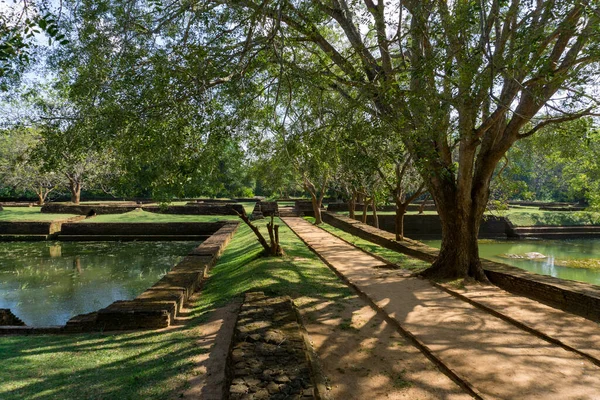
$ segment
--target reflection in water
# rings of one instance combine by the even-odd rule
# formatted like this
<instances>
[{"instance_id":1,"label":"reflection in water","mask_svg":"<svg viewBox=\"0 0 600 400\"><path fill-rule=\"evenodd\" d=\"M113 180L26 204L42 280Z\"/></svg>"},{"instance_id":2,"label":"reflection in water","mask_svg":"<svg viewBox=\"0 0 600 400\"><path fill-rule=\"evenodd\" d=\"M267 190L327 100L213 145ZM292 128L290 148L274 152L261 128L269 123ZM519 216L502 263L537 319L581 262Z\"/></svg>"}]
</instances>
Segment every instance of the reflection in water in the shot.
<instances>
[{"instance_id":1,"label":"reflection in water","mask_svg":"<svg viewBox=\"0 0 600 400\"><path fill-rule=\"evenodd\" d=\"M51 258L58 258L62 256L61 250L62 250L60 243L55 245L52 245L48 247L49 253Z\"/></svg>"},{"instance_id":2,"label":"reflection in water","mask_svg":"<svg viewBox=\"0 0 600 400\"><path fill-rule=\"evenodd\" d=\"M154 284L163 275L183 256L196 246L197 242L67 242L60 243L43 242L6 242L0 248L0 308L8 308L28 325L35 326L63 325L70 318L79 314L92 312L104 307L117 300L132 299Z\"/></svg>"},{"instance_id":3,"label":"reflection in water","mask_svg":"<svg viewBox=\"0 0 600 400\"><path fill-rule=\"evenodd\" d=\"M80 274L82 273L81 262L81 260L79 256L76 256L74 260L73 261L73 268Z\"/></svg>"},{"instance_id":4,"label":"reflection in water","mask_svg":"<svg viewBox=\"0 0 600 400\"><path fill-rule=\"evenodd\" d=\"M585 282L600 285L600 270L596 269L575 268L558 265L557 262L568 260L600 259L600 239L567 239L563 240L522 240L518 241L504 240L493 241L487 240L480 242L479 247L480 256L483 258L512 265L535 273L557 277L563 279ZM500 255L511 254L522 255L529 252L538 252L544 254L547 258L535 260L505 258ZM423 241L428 245L439 248L441 241Z\"/></svg>"}]
</instances>

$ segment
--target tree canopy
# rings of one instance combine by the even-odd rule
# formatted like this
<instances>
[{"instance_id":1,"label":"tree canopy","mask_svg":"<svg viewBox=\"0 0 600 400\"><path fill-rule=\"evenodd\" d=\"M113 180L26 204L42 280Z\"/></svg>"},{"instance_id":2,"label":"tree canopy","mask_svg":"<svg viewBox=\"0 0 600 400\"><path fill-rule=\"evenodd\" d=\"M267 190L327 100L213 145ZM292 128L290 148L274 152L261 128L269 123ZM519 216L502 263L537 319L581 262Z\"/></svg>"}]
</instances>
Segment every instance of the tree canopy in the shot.
<instances>
[{"instance_id":1,"label":"tree canopy","mask_svg":"<svg viewBox=\"0 0 600 400\"><path fill-rule=\"evenodd\" d=\"M79 114L76 135L101 148L113 148L125 181L152 188L156 194L188 193L198 186L208 187L215 194L241 186L226 182L225 177L240 176L252 159L244 160L242 153L267 134L276 153L285 153L313 197L327 189L325 182L341 177L341 165L389 186L390 171L402 171L409 167L418 173L435 202L444 228L440 255L426 275L440 278L470 277L485 280L478 253L477 240L479 225L489 200L492 179L499 173L508 173L497 166L517 142L550 130L554 125L597 114L597 84L600 55L600 12L598 3L573 0L529 1L512 0L446 1L323 0L306 2L240 0L176 2L116 0L68 2L61 27L69 33L61 48L49 59L59 73L60 86L67 87L68 104ZM370 174L349 163L350 154L339 155L340 148L350 152L353 148L376 161ZM423 186L411 178L409 186L394 190L399 200ZM365 143L386 157L364 154ZM398 184L401 173L393 173Z\"/></svg>"}]
</instances>

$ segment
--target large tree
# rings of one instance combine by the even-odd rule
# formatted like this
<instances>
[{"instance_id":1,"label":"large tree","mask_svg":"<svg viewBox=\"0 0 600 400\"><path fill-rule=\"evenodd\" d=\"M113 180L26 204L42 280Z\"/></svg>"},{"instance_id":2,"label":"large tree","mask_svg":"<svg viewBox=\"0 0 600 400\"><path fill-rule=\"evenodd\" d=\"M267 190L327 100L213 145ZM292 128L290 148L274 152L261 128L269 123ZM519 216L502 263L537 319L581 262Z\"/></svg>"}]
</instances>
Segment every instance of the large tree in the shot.
<instances>
[{"instance_id":1,"label":"large tree","mask_svg":"<svg viewBox=\"0 0 600 400\"><path fill-rule=\"evenodd\" d=\"M577 118L591 113L596 105L585 89L597 72L600 36L598 5L575 0L559 1L480 0L474 1L405 0L401 2L328 0L307 2L234 0L202 0L192 3L172 3L155 7L133 2L104 3L100 8L86 1L80 9L91 39L109 49L94 61L111 60L105 68L87 68L89 76L107 74L99 80L98 94L109 84L132 98L124 102L145 111L158 110L168 114L175 104L206 104L206 93L223 94L211 89L244 76L247 87L235 86L240 96L247 92L264 93L268 84L252 84L250 77L263 83L287 69L310 76L308 81L324 89L337 91L343 100L360 109L402 140L425 180L441 217L443 233L440 255L425 275L446 278L471 276L485 281L478 253L477 240L479 225L488 201L490 184L498 163L517 140L533 135L548 124ZM177 88L172 98L140 96L145 88L166 87L165 82ZM130 79L111 81L113 71L126 71ZM170 76L168 80L153 81L144 76ZM127 96L117 96L111 103L127 100ZM148 104L134 103L140 97ZM101 27L92 28L100 18ZM123 84L135 89L125 91Z\"/></svg>"},{"instance_id":2,"label":"large tree","mask_svg":"<svg viewBox=\"0 0 600 400\"><path fill-rule=\"evenodd\" d=\"M593 79L599 58L600 31L598 6L579 1L421 1L390 3L383 1L348 2L344 0L306 2L259 2L230 0L228 4L244 7L268 19L290 46L296 46L311 54L317 65L322 66L323 79L350 101L362 106L401 138L417 164L437 205L443 228L442 244L439 256L425 276L451 278L471 276L480 280L486 280L479 258L477 240L479 226L489 198L489 188L497 163L517 140L530 136L549 124L577 118L591 113L596 105L586 93L586 86ZM280 57L288 55L285 66L289 68L304 68L292 51L281 51ZM314 70L315 64L305 66Z\"/></svg>"}]
</instances>

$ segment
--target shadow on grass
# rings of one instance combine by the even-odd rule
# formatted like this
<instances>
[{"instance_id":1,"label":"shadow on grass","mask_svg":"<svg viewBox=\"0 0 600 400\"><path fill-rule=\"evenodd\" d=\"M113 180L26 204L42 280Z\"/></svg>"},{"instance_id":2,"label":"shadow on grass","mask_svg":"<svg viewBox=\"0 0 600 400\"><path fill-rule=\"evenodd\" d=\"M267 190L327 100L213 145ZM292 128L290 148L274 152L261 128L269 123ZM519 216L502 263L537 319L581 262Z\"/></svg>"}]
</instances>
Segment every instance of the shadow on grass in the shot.
<instances>
[{"instance_id":1,"label":"shadow on grass","mask_svg":"<svg viewBox=\"0 0 600 400\"><path fill-rule=\"evenodd\" d=\"M348 297L352 293L325 265L285 226L281 226L280 239L287 256L279 258L261 258L261 248L249 228L241 226L218 263L212 270L196 303L191 305L188 324L168 330L110 334L86 334L62 336L42 335L0 337L0 399L31 399L162 399L173 397L185 389L195 365L194 358L207 351L195 345L203 336L202 324L208 317L210 312L249 291L261 290L269 294L300 296L306 295L330 300Z\"/></svg>"}]
</instances>

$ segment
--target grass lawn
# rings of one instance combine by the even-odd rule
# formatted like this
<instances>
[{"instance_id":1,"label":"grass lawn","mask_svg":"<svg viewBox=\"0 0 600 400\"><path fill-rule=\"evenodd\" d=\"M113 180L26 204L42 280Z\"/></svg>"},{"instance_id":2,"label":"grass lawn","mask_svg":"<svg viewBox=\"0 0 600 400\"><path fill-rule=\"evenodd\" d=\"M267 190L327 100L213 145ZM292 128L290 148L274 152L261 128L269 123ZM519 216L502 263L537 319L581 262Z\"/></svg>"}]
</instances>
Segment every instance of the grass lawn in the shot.
<instances>
[{"instance_id":1,"label":"grass lawn","mask_svg":"<svg viewBox=\"0 0 600 400\"><path fill-rule=\"evenodd\" d=\"M29 222L34 221L38 222L40 221L45 222L57 220L63 220L68 218L78 216L74 214L62 214L40 213L40 207L4 207L4 211L0 211L0 221L13 222Z\"/></svg>"},{"instance_id":2,"label":"grass lawn","mask_svg":"<svg viewBox=\"0 0 600 400\"><path fill-rule=\"evenodd\" d=\"M241 203L238 204L244 205L243 206L247 215L251 215L254 209L256 203L254 202L245 202Z\"/></svg>"},{"instance_id":3,"label":"grass lawn","mask_svg":"<svg viewBox=\"0 0 600 400\"><path fill-rule=\"evenodd\" d=\"M225 220L239 220L239 217L230 215L226 216L222 215L213 216L209 215L188 215L166 214L162 214L144 211L142 210L136 210L121 214L110 214L100 215L85 220L85 222L101 223L112 222L134 223L145 222L213 222Z\"/></svg>"},{"instance_id":4,"label":"grass lawn","mask_svg":"<svg viewBox=\"0 0 600 400\"><path fill-rule=\"evenodd\" d=\"M156 332L152 331L117 334L103 334L0 336L0 398L4 400L21 399L157 399L176 398L186 386L187 381L192 377L193 359L200 352L195 340L202 334L202 322L210 311L251 290L261 290L269 293L295 296L310 296L317 299L337 300L352 297L352 293L285 225L281 227L280 238L287 255L281 258L259 258L260 247L249 228L242 224L219 262L213 269L193 310L191 321L184 327ZM257 223L266 232L264 220Z\"/></svg>"},{"instance_id":5,"label":"grass lawn","mask_svg":"<svg viewBox=\"0 0 600 400\"><path fill-rule=\"evenodd\" d=\"M334 227L326 223L322 223L319 227L362 249L379 256L394 264L397 264L403 268L411 270L421 269L429 267L431 264L398 252L382 247L372 242L365 240ZM313 224L315 220L314 217L306 217L304 218Z\"/></svg>"}]
</instances>

